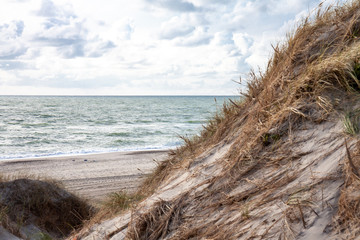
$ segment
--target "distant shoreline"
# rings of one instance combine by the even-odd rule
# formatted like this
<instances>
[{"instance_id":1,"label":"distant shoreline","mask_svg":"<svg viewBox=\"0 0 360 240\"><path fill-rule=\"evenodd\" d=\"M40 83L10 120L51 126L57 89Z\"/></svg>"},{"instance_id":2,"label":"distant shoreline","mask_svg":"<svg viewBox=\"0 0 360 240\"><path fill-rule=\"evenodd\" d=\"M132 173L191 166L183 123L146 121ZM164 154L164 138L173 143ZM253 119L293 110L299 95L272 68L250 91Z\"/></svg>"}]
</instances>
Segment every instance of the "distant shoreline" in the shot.
<instances>
[{"instance_id":1,"label":"distant shoreline","mask_svg":"<svg viewBox=\"0 0 360 240\"><path fill-rule=\"evenodd\" d=\"M238 97L240 98L242 96L238 95L0 95L0 97Z\"/></svg>"},{"instance_id":2,"label":"distant shoreline","mask_svg":"<svg viewBox=\"0 0 360 240\"><path fill-rule=\"evenodd\" d=\"M18 156L6 158L2 158L0 155L0 162L5 161L6 161L29 160L49 158L56 158L83 157L94 155L103 155L115 153L127 153L129 154L134 153L134 154L138 153L140 154L144 152L150 152L148 153L157 152L167 152L178 147L179 146L176 146L172 147L162 148L158 148L130 149L119 150L109 151L96 151L92 152L66 153L43 154L45 155L40 154L36 154L27 156L28 155L22 156Z\"/></svg>"}]
</instances>

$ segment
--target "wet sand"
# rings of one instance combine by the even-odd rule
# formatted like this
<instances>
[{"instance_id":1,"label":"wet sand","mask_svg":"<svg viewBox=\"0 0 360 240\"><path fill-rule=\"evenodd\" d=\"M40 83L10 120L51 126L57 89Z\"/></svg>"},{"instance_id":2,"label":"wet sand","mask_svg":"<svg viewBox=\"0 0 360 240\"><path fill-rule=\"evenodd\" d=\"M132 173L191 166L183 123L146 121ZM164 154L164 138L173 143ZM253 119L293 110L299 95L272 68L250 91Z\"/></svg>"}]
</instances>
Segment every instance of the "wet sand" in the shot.
<instances>
[{"instance_id":1,"label":"wet sand","mask_svg":"<svg viewBox=\"0 0 360 240\"><path fill-rule=\"evenodd\" d=\"M160 161L166 158L168 151L162 150L156 150L152 151L143 151L119 152L71 156L51 157L47 157L27 159L3 160L0 161L0 174L6 176L27 176L53 179L61 182L66 189L73 193L86 198L95 203L101 201L108 193L124 190L129 192L135 191L143 179L156 165L156 161Z\"/></svg>"}]
</instances>

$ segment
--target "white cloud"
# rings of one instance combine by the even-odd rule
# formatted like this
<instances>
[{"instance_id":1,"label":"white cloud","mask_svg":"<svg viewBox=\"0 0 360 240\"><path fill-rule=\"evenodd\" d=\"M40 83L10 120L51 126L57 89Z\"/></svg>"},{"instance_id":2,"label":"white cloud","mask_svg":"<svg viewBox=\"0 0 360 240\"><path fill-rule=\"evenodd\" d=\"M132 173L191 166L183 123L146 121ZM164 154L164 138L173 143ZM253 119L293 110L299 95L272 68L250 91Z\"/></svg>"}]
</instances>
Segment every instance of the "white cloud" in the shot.
<instances>
[{"instance_id":1,"label":"white cloud","mask_svg":"<svg viewBox=\"0 0 360 240\"><path fill-rule=\"evenodd\" d=\"M233 37L234 43L239 50L241 54L241 55L245 55L249 52L250 48L252 45L254 41L252 37L245 33L235 33Z\"/></svg>"},{"instance_id":2,"label":"white cloud","mask_svg":"<svg viewBox=\"0 0 360 240\"><path fill-rule=\"evenodd\" d=\"M208 28L206 27L197 27L192 33L190 36L187 36L177 39L177 45L182 46L195 47L197 46L209 44L213 36L208 32Z\"/></svg>"},{"instance_id":3,"label":"white cloud","mask_svg":"<svg viewBox=\"0 0 360 240\"><path fill-rule=\"evenodd\" d=\"M22 21L18 21L14 20L9 23L5 23L1 25L0 26L0 41L11 41L21 36L23 32L24 26L24 22Z\"/></svg>"},{"instance_id":4,"label":"white cloud","mask_svg":"<svg viewBox=\"0 0 360 240\"><path fill-rule=\"evenodd\" d=\"M24 22L22 21L16 21L14 20L7 23L4 23L0 25L0 59L13 59L17 58L25 53L27 49L24 44L20 39L22 35L24 27Z\"/></svg>"},{"instance_id":5,"label":"white cloud","mask_svg":"<svg viewBox=\"0 0 360 240\"><path fill-rule=\"evenodd\" d=\"M270 57L271 49L271 45L268 43L275 43L274 38L274 32L270 33L266 32L257 41L254 41L253 45L249 48L249 52L250 52L249 56L245 59L245 63L249 64L250 65L252 69L258 70L258 68L264 70L266 66L268 60L271 56Z\"/></svg>"},{"instance_id":6,"label":"white cloud","mask_svg":"<svg viewBox=\"0 0 360 240\"><path fill-rule=\"evenodd\" d=\"M26 48L20 43L15 42L15 43L8 44L4 46L5 45L0 45L0 59L4 59L7 60L11 59L15 59L22 55L26 52Z\"/></svg>"},{"instance_id":7,"label":"white cloud","mask_svg":"<svg viewBox=\"0 0 360 240\"><path fill-rule=\"evenodd\" d=\"M168 9L172 11L183 12L189 12L196 11L198 10L196 6L190 2L189 2L185 0L145 0L149 3L159 7Z\"/></svg>"},{"instance_id":8,"label":"white cloud","mask_svg":"<svg viewBox=\"0 0 360 240\"><path fill-rule=\"evenodd\" d=\"M162 24L160 32L160 38L165 39L172 39L190 34L192 32L195 30L195 27L189 22L187 18L180 18L179 16L175 16L168 21Z\"/></svg>"},{"instance_id":9,"label":"white cloud","mask_svg":"<svg viewBox=\"0 0 360 240\"><path fill-rule=\"evenodd\" d=\"M252 67L265 66L271 51L271 44L281 39L285 32L303 15L318 4L321 0L269 0L131 0L88 1L84 0L34 0L22 1L4 0L0 13L0 94L168 94L235 94L238 86L231 81L246 73Z\"/></svg>"}]
</instances>

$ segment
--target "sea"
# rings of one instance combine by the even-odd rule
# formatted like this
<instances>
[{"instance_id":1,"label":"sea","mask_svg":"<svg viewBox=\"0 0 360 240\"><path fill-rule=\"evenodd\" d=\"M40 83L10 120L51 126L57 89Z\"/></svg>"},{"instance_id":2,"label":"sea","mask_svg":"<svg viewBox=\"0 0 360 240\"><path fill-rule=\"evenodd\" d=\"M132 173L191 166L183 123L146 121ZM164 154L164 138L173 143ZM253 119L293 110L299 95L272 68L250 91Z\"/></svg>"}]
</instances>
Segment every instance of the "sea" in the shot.
<instances>
[{"instance_id":1,"label":"sea","mask_svg":"<svg viewBox=\"0 0 360 240\"><path fill-rule=\"evenodd\" d=\"M175 148L183 143L180 136L190 137L199 133L214 113L220 110L225 100L239 98L231 96L102 96L0 96L0 160L52 156L89 154L94 153L103 153L120 151L157 150Z\"/></svg>"}]
</instances>

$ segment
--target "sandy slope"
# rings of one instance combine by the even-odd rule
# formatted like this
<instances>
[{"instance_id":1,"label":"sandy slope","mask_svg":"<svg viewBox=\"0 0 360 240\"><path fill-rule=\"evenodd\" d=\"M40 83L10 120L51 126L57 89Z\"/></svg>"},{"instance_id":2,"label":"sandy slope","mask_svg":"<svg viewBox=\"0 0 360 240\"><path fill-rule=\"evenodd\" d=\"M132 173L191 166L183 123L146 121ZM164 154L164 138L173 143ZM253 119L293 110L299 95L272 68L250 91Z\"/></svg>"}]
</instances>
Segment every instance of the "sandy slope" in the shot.
<instances>
[{"instance_id":1,"label":"sandy slope","mask_svg":"<svg viewBox=\"0 0 360 240\"><path fill-rule=\"evenodd\" d=\"M63 183L66 189L72 192L85 197L92 201L99 201L109 193L125 189L132 192L139 184L140 180L156 166L154 159L159 161L167 155L167 151L162 151L145 151L119 152L100 154L56 157L12 160L0 161L0 174L5 175L17 175L46 177L57 180Z\"/></svg>"},{"instance_id":2,"label":"sandy slope","mask_svg":"<svg viewBox=\"0 0 360 240\"><path fill-rule=\"evenodd\" d=\"M188 204L183 211L187 217L181 225L172 231L165 239L171 239L175 236L181 236L181 229L190 224L207 227L216 222L218 226L230 230L237 229L237 233L244 232L239 239L278 239L282 233L297 239L331 239L329 228L331 222L337 211L336 206L343 182L342 175L342 164L346 156L342 123L329 121L319 125L310 125L293 133L291 141L294 156L294 161L279 168L274 167L262 168L250 175L228 194L227 199L235 198L251 191L257 194L253 201L248 202L255 207L249 207L249 220L244 220L244 212L240 209L233 209L230 215L228 207L202 209L196 206L196 196L200 196L209 189L210 180L220 174L224 157L232 144L226 144L217 146L196 159L189 169L181 169L175 173L172 178L162 184L156 193L145 201L141 205L133 215L133 219L150 209L155 203L160 201L175 202L187 193ZM124 239L131 218L129 212L123 215L94 226L85 233L81 239ZM298 215L298 202L301 206L304 222L300 220L290 223L288 215L293 214ZM268 180L269 191L256 192L257 184L263 184L263 179ZM283 182L282 186L276 186L276 190L271 189L271 184L277 182ZM292 180L286 180L292 176L297 176ZM209 216L204 218L199 216Z\"/></svg>"}]
</instances>

